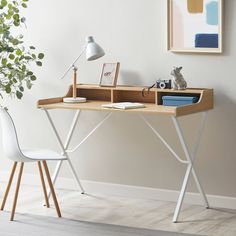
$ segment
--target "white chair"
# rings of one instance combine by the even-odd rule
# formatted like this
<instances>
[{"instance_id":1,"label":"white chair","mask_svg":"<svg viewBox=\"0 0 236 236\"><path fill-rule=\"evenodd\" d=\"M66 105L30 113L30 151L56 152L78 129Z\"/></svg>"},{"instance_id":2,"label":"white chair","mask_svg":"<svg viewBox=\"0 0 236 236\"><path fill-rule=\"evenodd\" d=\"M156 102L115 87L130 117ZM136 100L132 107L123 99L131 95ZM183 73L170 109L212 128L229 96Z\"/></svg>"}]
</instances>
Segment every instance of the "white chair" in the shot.
<instances>
[{"instance_id":1,"label":"white chair","mask_svg":"<svg viewBox=\"0 0 236 236\"><path fill-rule=\"evenodd\" d=\"M50 207L47 195L46 189L41 163L42 162L51 192L57 213L58 217L61 217L61 214L52 182L46 161L49 160L56 161L61 160L65 160L66 158L53 151L49 150L24 150L20 148L14 123L6 108L0 107L0 119L2 128L0 131L2 134L3 147L5 155L14 162L13 166L7 186L3 199L2 205L1 206L1 210L4 210L4 208L8 195L14 175L18 162L20 163L20 169L17 182L12 210L10 220L13 221L17 202L18 194L20 186L21 179L25 162L37 162L45 199L46 206Z\"/></svg>"}]
</instances>

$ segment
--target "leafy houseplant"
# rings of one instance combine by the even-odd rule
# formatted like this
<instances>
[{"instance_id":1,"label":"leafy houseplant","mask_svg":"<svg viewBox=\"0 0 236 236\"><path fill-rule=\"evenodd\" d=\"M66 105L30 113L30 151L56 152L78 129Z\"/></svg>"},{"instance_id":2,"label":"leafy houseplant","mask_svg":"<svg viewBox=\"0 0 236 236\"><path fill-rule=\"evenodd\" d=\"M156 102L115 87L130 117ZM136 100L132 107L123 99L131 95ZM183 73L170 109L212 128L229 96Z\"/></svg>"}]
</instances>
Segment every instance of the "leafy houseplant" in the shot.
<instances>
[{"instance_id":1,"label":"leafy houseplant","mask_svg":"<svg viewBox=\"0 0 236 236\"><path fill-rule=\"evenodd\" d=\"M34 62L38 66L42 66L42 60L44 57L44 53L36 53L35 50L36 48L33 46L26 48L23 41L23 34L14 35L16 31L25 25L25 17L20 17L20 8L27 8L27 4L28 0L0 0L0 95L2 98L2 93L6 93L10 95L15 96L19 99L21 99L23 95L25 88L31 89L33 82L37 79L33 71L30 70L29 65Z\"/></svg>"}]
</instances>

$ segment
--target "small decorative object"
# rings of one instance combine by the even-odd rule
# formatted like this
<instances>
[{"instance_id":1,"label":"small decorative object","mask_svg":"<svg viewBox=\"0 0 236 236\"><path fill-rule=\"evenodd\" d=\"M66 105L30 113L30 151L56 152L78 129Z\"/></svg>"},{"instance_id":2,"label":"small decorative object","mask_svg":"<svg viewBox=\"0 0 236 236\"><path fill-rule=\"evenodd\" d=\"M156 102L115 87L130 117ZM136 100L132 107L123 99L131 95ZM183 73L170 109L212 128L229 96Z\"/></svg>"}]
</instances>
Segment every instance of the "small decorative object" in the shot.
<instances>
[{"instance_id":1,"label":"small decorative object","mask_svg":"<svg viewBox=\"0 0 236 236\"><path fill-rule=\"evenodd\" d=\"M105 54L104 50L95 42L93 37L91 36L90 36L86 38L86 43L84 47L79 55L74 61L70 67L69 67L61 78L61 79L65 78L65 77L70 70L73 69L73 81L72 88L73 90L72 95L73 93L72 97L67 97L63 98L63 102L68 103L81 103L86 102L86 98L82 97L77 97L77 71L78 69L76 65L75 66L76 63L81 57L85 52L86 56L86 60L88 61L91 61L96 60L104 56Z\"/></svg>"},{"instance_id":2,"label":"small decorative object","mask_svg":"<svg viewBox=\"0 0 236 236\"><path fill-rule=\"evenodd\" d=\"M100 86L106 86L115 87L117 83L118 74L119 74L120 63L118 62L116 63L105 63L103 64L101 76L100 81Z\"/></svg>"},{"instance_id":3,"label":"small decorative object","mask_svg":"<svg viewBox=\"0 0 236 236\"><path fill-rule=\"evenodd\" d=\"M163 96L162 99L162 105L167 106L181 106L190 105L197 102L198 100L198 98L194 96L184 96L180 95L182 96Z\"/></svg>"},{"instance_id":4,"label":"small decorative object","mask_svg":"<svg viewBox=\"0 0 236 236\"><path fill-rule=\"evenodd\" d=\"M171 89L171 80L166 80L158 79L156 82L156 87L162 89Z\"/></svg>"},{"instance_id":5,"label":"small decorative object","mask_svg":"<svg viewBox=\"0 0 236 236\"><path fill-rule=\"evenodd\" d=\"M27 47L24 43L23 39L22 30L26 23L26 18L21 16L20 13L21 8L27 8L27 0L1 0L0 5L0 96L3 97L3 92L11 96L16 98L21 99L26 88L31 89L33 83L37 78L33 71L31 69L29 64L34 63L38 66L42 66L42 60L44 57L44 53L37 53L34 46Z\"/></svg>"},{"instance_id":6,"label":"small decorative object","mask_svg":"<svg viewBox=\"0 0 236 236\"><path fill-rule=\"evenodd\" d=\"M154 84L146 88L143 88L142 91L142 97L143 97L147 96L150 92L151 89L154 88L166 89L170 89L172 88L171 81L172 80L168 80L158 79ZM146 91L147 89L147 93Z\"/></svg>"},{"instance_id":7,"label":"small decorative object","mask_svg":"<svg viewBox=\"0 0 236 236\"><path fill-rule=\"evenodd\" d=\"M173 89L178 90L183 90L187 88L187 83L184 78L182 74L180 72L182 69L182 67L173 67L173 70L171 72L173 84Z\"/></svg>"},{"instance_id":8,"label":"small decorative object","mask_svg":"<svg viewBox=\"0 0 236 236\"><path fill-rule=\"evenodd\" d=\"M168 0L168 49L174 52L187 52L210 53L222 53L222 0L184 0Z\"/></svg>"}]
</instances>

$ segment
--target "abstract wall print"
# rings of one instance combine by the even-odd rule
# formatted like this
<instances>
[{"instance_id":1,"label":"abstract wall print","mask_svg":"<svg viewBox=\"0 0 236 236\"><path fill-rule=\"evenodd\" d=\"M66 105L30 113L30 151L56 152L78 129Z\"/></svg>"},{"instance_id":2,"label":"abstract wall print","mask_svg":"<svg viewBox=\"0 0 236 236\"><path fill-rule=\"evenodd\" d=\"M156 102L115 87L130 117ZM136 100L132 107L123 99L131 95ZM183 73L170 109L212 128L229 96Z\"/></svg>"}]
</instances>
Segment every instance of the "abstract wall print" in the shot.
<instances>
[{"instance_id":1,"label":"abstract wall print","mask_svg":"<svg viewBox=\"0 0 236 236\"><path fill-rule=\"evenodd\" d=\"M168 0L168 49L174 52L189 52L212 53L222 53L222 0Z\"/></svg>"}]
</instances>

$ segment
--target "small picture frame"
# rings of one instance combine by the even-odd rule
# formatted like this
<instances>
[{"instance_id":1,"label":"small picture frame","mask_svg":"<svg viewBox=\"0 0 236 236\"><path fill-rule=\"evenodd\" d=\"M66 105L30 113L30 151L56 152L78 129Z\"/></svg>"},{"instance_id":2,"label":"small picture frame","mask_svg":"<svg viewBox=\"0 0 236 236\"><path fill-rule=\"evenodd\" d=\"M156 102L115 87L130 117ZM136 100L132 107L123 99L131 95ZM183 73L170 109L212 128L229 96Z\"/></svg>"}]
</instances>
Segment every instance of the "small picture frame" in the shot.
<instances>
[{"instance_id":1,"label":"small picture frame","mask_svg":"<svg viewBox=\"0 0 236 236\"><path fill-rule=\"evenodd\" d=\"M118 76L120 67L120 63L118 62L116 63L104 63L102 67L102 71L100 79L100 83L99 84L100 86L115 87L117 83Z\"/></svg>"}]
</instances>

